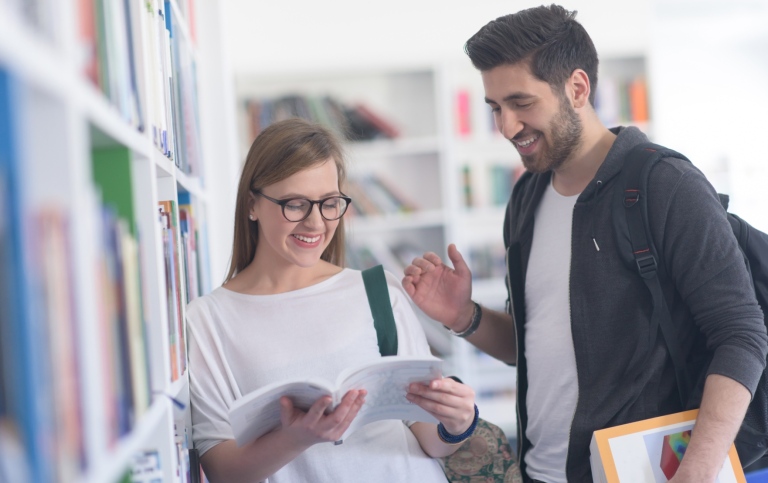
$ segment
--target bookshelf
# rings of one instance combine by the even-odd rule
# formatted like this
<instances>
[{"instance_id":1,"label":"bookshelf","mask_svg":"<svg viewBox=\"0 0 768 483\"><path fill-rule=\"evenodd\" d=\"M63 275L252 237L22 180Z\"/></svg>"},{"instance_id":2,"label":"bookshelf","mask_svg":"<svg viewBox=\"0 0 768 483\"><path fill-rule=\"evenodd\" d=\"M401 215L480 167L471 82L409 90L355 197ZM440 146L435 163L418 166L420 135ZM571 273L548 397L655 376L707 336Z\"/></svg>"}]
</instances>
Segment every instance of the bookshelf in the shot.
<instances>
[{"instance_id":1,"label":"bookshelf","mask_svg":"<svg viewBox=\"0 0 768 483\"><path fill-rule=\"evenodd\" d=\"M457 240L456 234L464 230L453 195L459 186L453 170L454 163L452 132L450 72L442 67L419 66L400 69L364 69L335 72L310 72L288 76L240 76L236 82L241 139L241 153L245 152L261 127L280 116L298 115L326 122L329 116L325 113L316 114L312 107L330 98L339 111L348 113L362 105L386 126L378 132L358 127L354 118L340 121L354 132L370 133L364 140L355 134L347 137L345 144L349 166L348 185L343 189L354 200L347 220L348 266L361 269L381 263L399 278L413 257L432 251L447 259L446 244ZM447 360L449 371L471 384L483 383L481 411L503 428L514 435L513 411L503 420L486 412L501 413L490 408L497 401L499 381L479 374L491 363L476 353L466 341L451 337L443 327L418 311L433 352ZM293 103L307 106L265 113L264 105L281 105L287 99L301 99ZM514 387L514 370L503 367L506 371L503 393L508 399Z\"/></svg>"},{"instance_id":2,"label":"bookshelf","mask_svg":"<svg viewBox=\"0 0 768 483\"><path fill-rule=\"evenodd\" d=\"M354 199L348 222L348 265L358 269L381 263L398 277L412 258L430 249L445 259L447 243L456 243L473 271L473 298L487 307L503 310L507 294L504 279L506 269L502 233L504 209L513 185L523 170L518 154L497 131L489 108L485 105L481 78L468 62L396 69L298 73L293 75L239 76L236 84L241 152L245 152L260 128L279 116L302 116L328 123L329 115L312 110L329 97L344 111L363 104L392 127L363 140L351 135L346 143L350 172L347 194ZM452 337L438 324L420 313L432 351L447 360L450 370L475 388L484 417L503 428L509 437L515 435L514 395L516 370L479 352L466 341ZM646 131L649 127L644 59L641 55L602 59L599 79L608 87L599 92L600 116L610 125L617 123L637 125ZM380 198L378 185L397 187L396 203ZM629 85L635 86L634 102L643 104L631 111ZM262 107L292 104L288 109Z\"/></svg>"},{"instance_id":3,"label":"bookshelf","mask_svg":"<svg viewBox=\"0 0 768 483\"><path fill-rule=\"evenodd\" d=\"M448 69L451 89L449 112L453 113L449 128L452 134L448 140L448 161L454 176L453 195L449 201L458 218L451 237L468 260L475 277L474 295L478 301L492 308L503 309L504 291L497 288L503 285L505 269L503 242L501 236L505 207L513 185L524 169L516 152L496 130L491 112L484 102L484 92L479 74L469 66ZM625 57L605 57L601 59L596 96L596 111L606 126L634 125L652 136L646 80L646 57L639 55L629 55Z\"/></svg>"},{"instance_id":4,"label":"bookshelf","mask_svg":"<svg viewBox=\"0 0 768 483\"><path fill-rule=\"evenodd\" d=\"M227 92L221 62L206 44L220 45L216 3L208 0L76 1L39 0L26 2L0 2L0 302L4 307L0 319L0 481L45 482L191 481L189 389L186 369L184 312L187 301L211 289L211 267L220 268L208 255L224 242L209 235L210 190L220 185L234 185L236 178L207 180L212 150L219 150L215 166L234 165L235 146L225 146L226 111L210 108ZM209 69L219 72L220 77L198 74Z\"/></svg>"}]
</instances>

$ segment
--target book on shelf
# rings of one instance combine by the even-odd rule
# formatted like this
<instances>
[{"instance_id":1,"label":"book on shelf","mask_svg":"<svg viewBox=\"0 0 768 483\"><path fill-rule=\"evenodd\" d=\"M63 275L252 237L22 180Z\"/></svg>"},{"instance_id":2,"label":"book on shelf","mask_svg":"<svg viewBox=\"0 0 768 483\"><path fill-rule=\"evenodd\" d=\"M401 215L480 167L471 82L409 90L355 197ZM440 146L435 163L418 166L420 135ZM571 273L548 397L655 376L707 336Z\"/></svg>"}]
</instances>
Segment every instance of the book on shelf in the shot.
<instances>
[{"instance_id":1,"label":"book on shelf","mask_svg":"<svg viewBox=\"0 0 768 483\"><path fill-rule=\"evenodd\" d=\"M110 205L103 207L102 214L101 278L102 298L100 309L104 329L102 347L107 349L105 356L111 359L106 365L106 396L112 409L110 435L113 442L130 431L135 425L137 413L140 409L136 405L135 391L140 389L133 387L134 371L131 362L130 338L125 280L122 254L128 233L127 222L116 215L114 209Z\"/></svg>"},{"instance_id":2,"label":"book on shelf","mask_svg":"<svg viewBox=\"0 0 768 483\"><path fill-rule=\"evenodd\" d=\"M408 213L417 211L418 205L405 196L389 179L379 174L370 174L349 179L344 189L346 194L353 200L352 205L355 211L364 216L401 213Z\"/></svg>"},{"instance_id":3,"label":"book on shelf","mask_svg":"<svg viewBox=\"0 0 768 483\"><path fill-rule=\"evenodd\" d=\"M205 239L201 240L201 221L193 207L189 193L180 192L178 196L179 203L178 207L179 215L179 232L181 239L184 267L185 288L187 297L186 303L203 294L208 292L209 288L204 282L208 279L208 271L207 248L205 244Z\"/></svg>"},{"instance_id":4,"label":"book on shelf","mask_svg":"<svg viewBox=\"0 0 768 483\"><path fill-rule=\"evenodd\" d=\"M173 200L159 201L159 214L162 233L166 280L166 291L171 357L171 377L173 382L185 373L186 367L186 350L184 326L183 318L186 296L182 281L182 273L184 269L181 263L181 255L179 251L179 228L177 223L178 215L176 207L177 203Z\"/></svg>"},{"instance_id":5,"label":"book on shelf","mask_svg":"<svg viewBox=\"0 0 768 483\"><path fill-rule=\"evenodd\" d=\"M494 164L489 167L490 191L490 200L492 205L497 206L505 206L509 200L514 182L514 167L507 164Z\"/></svg>"},{"instance_id":6,"label":"book on shelf","mask_svg":"<svg viewBox=\"0 0 768 483\"><path fill-rule=\"evenodd\" d=\"M182 482L190 483L192 482L191 475L190 458L189 437L186 425L184 424L183 420L178 420L173 422L174 430L174 439L176 451L176 475L180 477Z\"/></svg>"},{"instance_id":7,"label":"book on shelf","mask_svg":"<svg viewBox=\"0 0 768 483\"><path fill-rule=\"evenodd\" d=\"M396 258L399 263L400 270L404 270L416 257L422 257L424 253L428 251L421 246L411 242L403 241L390 246L390 250Z\"/></svg>"},{"instance_id":8,"label":"book on shelf","mask_svg":"<svg viewBox=\"0 0 768 483\"><path fill-rule=\"evenodd\" d=\"M370 108L370 107L363 103L357 102L352 108L354 111L378 131L384 138L393 139L400 136L400 130L392 122Z\"/></svg>"},{"instance_id":9,"label":"book on shelf","mask_svg":"<svg viewBox=\"0 0 768 483\"><path fill-rule=\"evenodd\" d=\"M605 77L600 79L595 97L595 109L599 117L604 124L611 126L622 123L643 123L649 121L649 104L646 79L641 76L629 78Z\"/></svg>"},{"instance_id":10,"label":"book on shelf","mask_svg":"<svg viewBox=\"0 0 768 483\"><path fill-rule=\"evenodd\" d=\"M646 81L642 78L638 77L630 81L627 88L629 96L630 116L631 121L637 123L643 123L649 121L648 107L647 90Z\"/></svg>"},{"instance_id":11,"label":"book on shelf","mask_svg":"<svg viewBox=\"0 0 768 483\"><path fill-rule=\"evenodd\" d=\"M95 6L93 0L79 0L77 13L78 19L78 61L83 72L88 79L94 86L98 87L99 83L99 73L100 67L99 63L98 42L96 29Z\"/></svg>"},{"instance_id":12,"label":"book on shelf","mask_svg":"<svg viewBox=\"0 0 768 483\"><path fill-rule=\"evenodd\" d=\"M349 196L352 200L350 207L353 207L354 212L363 216L373 216L383 214L382 210L365 191L360 183L355 180L348 179L345 187L344 188L344 193Z\"/></svg>"},{"instance_id":13,"label":"book on shelf","mask_svg":"<svg viewBox=\"0 0 768 483\"><path fill-rule=\"evenodd\" d=\"M472 170L470 165L466 164L461 167L462 196L462 200L465 208L470 208L474 206L474 202L472 182Z\"/></svg>"},{"instance_id":14,"label":"book on shelf","mask_svg":"<svg viewBox=\"0 0 768 483\"><path fill-rule=\"evenodd\" d=\"M472 278L476 280L498 278L503 278L506 274L506 252L503 243L489 243L471 246L468 252L468 264L472 272Z\"/></svg>"},{"instance_id":15,"label":"book on shelf","mask_svg":"<svg viewBox=\"0 0 768 483\"><path fill-rule=\"evenodd\" d=\"M124 480L129 483L157 483L163 481L164 475L162 469L162 463L160 454L158 450L144 450L134 455L132 459L130 469Z\"/></svg>"},{"instance_id":16,"label":"book on shelf","mask_svg":"<svg viewBox=\"0 0 768 483\"><path fill-rule=\"evenodd\" d=\"M248 125L246 130L253 139L271 123L294 117L298 117L327 126L349 141L364 141L378 139L392 139L400 136L400 129L394 122L364 103L346 104L329 95L306 95L298 93L290 93L270 98L250 98L243 101L242 107L246 112L245 118Z\"/></svg>"},{"instance_id":17,"label":"book on shelf","mask_svg":"<svg viewBox=\"0 0 768 483\"><path fill-rule=\"evenodd\" d=\"M364 244L350 244L346 250L346 264L351 268L362 270L374 267L375 266L381 264L381 261L375 256L370 247Z\"/></svg>"},{"instance_id":18,"label":"book on shelf","mask_svg":"<svg viewBox=\"0 0 768 483\"><path fill-rule=\"evenodd\" d=\"M36 34L48 41L55 41L59 32L58 24L57 9L53 7L59 5L55 0L6 0L0 4L7 11L11 11L17 15L19 19L34 29Z\"/></svg>"},{"instance_id":19,"label":"book on shelf","mask_svg":"<svg viewBox=\"0 0 768 483\"><path fill-rule=\"evenodd\" d=\"M149 132L156 147L185 173L199 175L201 170L200 153L195 59L188 41L172 33L178 29L179 19L175 18L171 4L162 0L149 0L141 2L129 0L79 0L77 4L78 28L78 64L84 76L94 84L127 122L138 130Z\"/></svg>"},{"instance_id":20,"label":"book on shelf","mask_svg":"<svg viewBox=\"0 0 768 483\"><path fill-rule=\"evenodd\" d=\"M468 89L459 89L456 94L456 103L455 118L457 134L461 136L467 136L472 134L471 111L470 94Z\"/></svg>"},{"instance_id":21,"label":"book on shelf","mask_svg":"<svg viewBox=\"0 0 768 483\"><path fill-rule=\"evenodd\" d=\"M33 215L34 233L33 250L36 255L41 289L39 300L44 306L43 312L49 335L49 354L51 367L53 398L52 408L55 424L53 429L57 464L57 476L60 481L70 481L76 478L85 464L84 436L81 391L82 387L77 357L80 347L76 338L77 330L77 314L75 309L73 289L74 281L71 252L71 236L66 215L57 209L50 208Z\"/></svg>"},{"instance_id":22,"label":"book on shelf","mask_svg":"<svg viewBox=\"0 0 768 483\"><path fill-rule=\"evenodd\" d=\"M334 382L316 378L276 382L265 386L241 397L230 408L229 419L238 447L247 444L281 426L279 398L285 396L291 399L295 407L306 410L320 398L328 396L332 398L331 410L336 408L349 390L364 388L367 392L366 401L355 419L342 437L342 440L361 427L375 421L395 419L436 423L436 419L430 414L405 398L408 385L415 382L426 383L442 375L442 360L435 358L388 356L342 371Z\"/></svg>"},{"instance_id":23,"label":"book on shelf","mask_svg":"<svg viewBox=\"0 0 768 483\"><path fill-rule=\"evenodd\" d=\"M143 34L148 41L149 50L145 63L149 71L149 102L153 109L152 138L155 145L164 155L166 151L165 139L168 122L166 115L166 103L164 85L163 63L164 49L163 44L165 37L160 32L162 21L156 0L149 0L143 14L144 19L142 23Z\"/></svg>"},{"instance_id":24,"label":"book on shelf","mask_svg":"<svg viewBox=\"0 0 768 483\"><path fill-rule=\"evenodd\" d=\"M387 190L381 182L379 176L367 176L352 181L361 184L361 191L366 194L379 209L382 213L397 213L402 211L406 211L407 207L403 204L401 200L394 196L391 192Z\"/></svg>"},{"instance_id":25,"label":"book on shelf","mask_svg":"<svg viewBox=\"0 0 768 483\"><path fill-rule=\"evenodd\" d=\"M135 419L140 418L150 406L151 396L147 343L146 323L143 304L142 283L140 275L140 257L138 240L132 236L124 226L118 225L118 235L120 239L120 259L122 276L123 306L126 329L128 352L127 356L131 377L130 384L132 388L133 404Z\"/></svg>"},{"instance_id":26,"label":"book on shelf","mask_svg":"<svg viewBox=\"0 0 768 483\"><path fill-rule=\"evenodd\" d=\"M167 84L169 105L170 109L168 114L174 127L170 132L169 142L172 153L172 159L177 167L181 168L181 160L182 156L180 143L183 131L182 124L180 100L180 85L178 77L179 73L179 57L176 26L169 3L165 2L164 16L165 24L165 34L167 39L166 46L166 68L169 74Z\"/></svg>"},{"instance_id":27,"label":"book on shelf","mask_svg":"<svg viewBox=\"0 0 768 483\"><path fill-rule=\"evenodd\" d=\"M406 213L418 211L420 208L419 204L405 194L397 184L390 178L381 174L374 175L374 181L378 186L394 203L397 207L397 212L406 212Z\"/></svg>"},{"instance_id":28,"label":"book on shelf","mask_svg":"<svg viewBox=\"0 0 768 483\"><path fill-rule=\"evenodd\" d=\"M164 101L165 112L163 114L166 125L164 132L164 136L161 140L164 154L176 163L175 138L174 110L175 110L173 95L173 75L171 67L171 55L170 50L171 39L169 27L167 20L169 11L165 10L165 3L159 0L158 5L157 27L158 29L158 37L160 40L160 54L159 52L161 77L163 88L162 93Z\"/></svg>"},{"instance_id":29,"label":"book on shelf","mask_svg":"<svg viewBox=\"0 0 768 483\"><path fill-rule=\"evenodd\" d=\"M698 414L698 410L690 410L595 431L590 446L590 462L594 481L609 483L663 483L672 478L677 470L684 455ZM745 477L734 445L732 444L716 480L719 483L746 483Z\"/></svg>"},{"instance_id":30,"label":"book on shelf","mask_svg":"<svg viewBox=\"0 0 768 483\"><path fill-rule=\"evenodd\" d=\"M104 207L101 218L102 234L100 255L102 267L101 272L102 282L99 289L103 291L100 307L105 332L104 339L105 346L111 348L103 357L112 361L106 365L111 376L107 384L113 393L108 399L113 399L114 417L113 439L129 432L137 420L147 409L151 400L150 389L146 319L144 310L138 239L139 235L135 218L131 150L122 146L93 149L92 160L94 182L99 189Z\"/></svg>"},{"instance_id":31,"label":"book on shelf","mask_svg":"<svg viewBox=\"0 0 768 483\"><path fill-rule=\"evenodd\" d=\"M125 220L128 224L130 233L136 234L136 229L133 190L134 186L131 168L132 156L131 150L123 146L114 146L94 149L91 154L94 181L100 192L102 203L113 208L116 216Z\"/></svg>"}]
</instances>

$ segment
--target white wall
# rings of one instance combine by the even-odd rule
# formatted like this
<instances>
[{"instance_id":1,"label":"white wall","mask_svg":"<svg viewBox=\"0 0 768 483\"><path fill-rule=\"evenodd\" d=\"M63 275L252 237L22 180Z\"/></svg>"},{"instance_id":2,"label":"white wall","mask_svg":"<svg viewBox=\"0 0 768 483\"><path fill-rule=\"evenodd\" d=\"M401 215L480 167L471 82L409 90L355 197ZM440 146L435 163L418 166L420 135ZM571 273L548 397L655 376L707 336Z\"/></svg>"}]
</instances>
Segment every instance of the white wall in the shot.
<instances>
[{"instance_id":1,"label":"white wall","mask_svg":"<svg viewBox=\"0 0 768 483\"><path fill-rule=\"evenodd\" d=\"M731 194L731 211L768 233L768 204L763 191L768 178L768 88L768 0L706 0L702 1L658 0L653 12L658 20L654 24L655 34L650 45L651 112L657 141L684 153L703 170L717 190Z\"/></svg>"},{"instance_id":2,"label":"white wall","mask_svg":"<svg viewBox=\"0 0 768 483\"><path fill-rule=\"evenodd\" d=\"M688 155L703 170L717 188L732 194L732 209L763 230L768 231L768 203L763 200L761 184L768 181L768 155L764 146L768 130L768 11L768 0L573 0L561 2L566 8L579 10L577 18L590 33L601 56L644 54L649 58L651 107L654 139ZM547 2L483 0L472 2L450 2L434 0L395 0L373 3L356 0L310 1L284 1L222 0L228 53L235 75L301 72L357 68L380 68L452 62L470 63L463 52L463 43L488 21L505 14Z\"/></svg>"},{"instance_id":3,"label":"white wall","mask_svg":"<svg viewBox=\"0 0 768 483\"><path fill-rule=\"evenodd\" d=\"M398 66L459 60L469 62L462 50L465 41L491 19L522 9L538 5L542 2L486 0L467 2L431 0L389 0L385 2L366 2L358 0L306 1L279 1L222 0L227 26L225 32L231 49L230 56L235 73L254 73L325 70L336 68ZM643 52L647 45L646 31L650 6L644 2L624 2L612 0L571 0L561 2L566 8L578 10L578 18L591 34L600 52Z\"/></svg>"}]
</instances>

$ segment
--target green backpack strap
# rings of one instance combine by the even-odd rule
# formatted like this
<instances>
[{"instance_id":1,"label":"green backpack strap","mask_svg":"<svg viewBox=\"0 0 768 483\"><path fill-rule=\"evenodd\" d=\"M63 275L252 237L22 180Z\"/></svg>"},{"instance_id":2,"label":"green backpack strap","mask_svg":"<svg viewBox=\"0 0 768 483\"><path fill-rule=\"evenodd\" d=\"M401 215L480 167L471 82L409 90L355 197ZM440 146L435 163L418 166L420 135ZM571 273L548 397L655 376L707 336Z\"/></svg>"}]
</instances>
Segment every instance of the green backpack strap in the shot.
<instances>
[{"instance_id":1,"label":"green backpack strap","mask_svg":"<svg viewBox=\"0 0 768 483\"><path fill-rule=\"evenodd\" d=\"M384 270L381 264L362 271L362 275L377 335L380 354L383 356L396 355L398 348L398 343L395 322L388 291Z\"/></svg>"}]
</instances>

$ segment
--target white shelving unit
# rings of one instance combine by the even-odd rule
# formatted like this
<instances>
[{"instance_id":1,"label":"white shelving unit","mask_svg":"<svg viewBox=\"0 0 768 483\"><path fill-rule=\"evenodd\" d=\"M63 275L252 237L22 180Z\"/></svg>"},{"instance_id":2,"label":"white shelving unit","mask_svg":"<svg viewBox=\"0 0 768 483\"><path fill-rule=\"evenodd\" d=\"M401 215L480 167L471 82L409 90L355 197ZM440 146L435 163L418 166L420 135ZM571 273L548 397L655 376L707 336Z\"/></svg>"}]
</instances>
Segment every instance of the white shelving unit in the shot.
<instances>
[{"instance_id":1,"label":"white shelving unit","mask_svg":"<svg viewBox=\"0 0 768 483\"><path fill-rule=\"evenodd\" d=\"M157 71L146 31L132 30L133 44L124 37L99 59L105 71L133 56L129 47L137 49L136 86L128 90L139 98L144 121L142 130L84 74L84 25L90 23L84 5L94 5L93 16L105 15L108 33L90 32L93 37L131 32L129 2L39 0L25 3L0 1L0 114L9 122L0 124L0 181L14 188L0 195L0 257L20 257L20 271L0 266L0 300L11 303L17 294L27 295L0 318L0 393L0 477L17 474L22 481L123 482L137 454L149 450L158 454L162 482L188 482L187 448L191 446L188 373L172 376L170 325L162 231L158 218L158 201L189 197L201 238L206 238L212 186L235 185L236 179L215 178L213 184L200 177L215 167L235 165L236 146L228 146L222 132L235 123L220 121L231 113L212 107L231 91L223 84L226 74L198 76L199 71L222 69L222 61L205 44L220 45L217 6L213 0L132 1L136 13L148 6L174 18L174 39L183 55L168 52L168 61L174 64L186 54L198 69L190 80L199 88L184 112L200 111L191 120L200 130L185 133L200 143L201 163L191 173L177 167L193 157L187 148L168 157L154 143L149 123L158 98L149 93ZM107 258L101 233L105 231L104 202L114 196L97 177L94 159L100 151L112 149L126 153L126 175L122 182L133 215L124 220L135 229L136 256L121 266L124 271L135 262L137 287L118 287L119 297L141 296L140 312L122 361L116 361L105 341L123 344L126 340L108 331L118 324L103 307L114 294L102 275ZM133 379L122 380L121 390L147 393L146 406L132 402L124 415L130 423L115 431L115 400L125 404L114 392L116 369L143 379L145 387L139 388ZM51 262L40 249L49 240L38 233L41 214L54 213L56 233L62 236L62 258ZM204 240L199 248L201 287L211 289ZM179 271L182 320L186 294L183 270ZM36 365L18 372L13 370L31 359ZM64 306L72 310L62 315L50 309ZM57 323L68 323L63 333L54 332ZM212 160L210 144L217 144L216 158ZM183 325L177 347L185 345ZM175 125L177 137L188 126ZM208 244L222 245L213 236ZM189 23L195 10L196 25ZM59 277L50 285L52 273Z\"/></svg>"},{"instance_id":2,"label":"white shelving unit","mask_svg":"<svg viewBox=\"0 0 768 483\"><path fill-rule=\"evenodd\" d=\"M472 298L483 306L496 310L504 310L507 294L504 276L506 271L502 231L505 205L511 191L514 171L520 164L518 152L496 131L490 109L484 101L484 92L480 75L466 59L466 63L440 66L443 79L441 98L446 114L442 128L446 146L445 169L448 174L448 196L445 204L451 221L446 227L448 243L455 243L473 273ZM459 376L476 391L478 407L483 418L499 426L509 438L516 437L516 413L515 409L516 369L486 355L463 339L451 337L452 355Z\"/></svg>"},{"instance_id":3,"label":"white shelving unit","mask_svg":"<svg viewBox=\"0 0 768 483\"><path fill-rule=\"evenodd\" d=\"M353 180L373 174L393 183L404 199L411 201L418 207L413 211L368 215L355 214L347 218L347 239L350 247L366 247L373 257L351 265L360 268L380 262L399 278L412 258L431 250L447 260L446 248L449 243L457 243L460 249L491 239L502 245L501 232L503 209L487 206L473 211L461 208L460 151L475 152L472 142L493 156L500 153L509 165L516 155L509 144L497 138L490 149L486 142L494 136L459 141L454 135L454 93L456 86L453 69L442 66L425 66L398 70L353 70L341 72L315 72L286 76L244 76L237 79L237 95L241 105L241 152L245 151L253 140L244 106L247 100L276 99L285 95L330 96L349 107L361 102L400 130L399 137L346 143L347 154L350 167L349 178ZM430 344L435 352L446 359L449 371L473 386L478 394L478 403L483 417L499 425L510 435L514 434L515 422L514 399L515 369L480 354L466 341L452 337L440 324L420 314ZM488 306L503 308L506 295L503 276L477 282L474 296ZM395 252L398 247L404 247L400 257ZM480 77L470 71L477 85Z\"/></svg>"},{"instance_id":4,"label":"white shelving unit","mask_svg":"<svg viewBox=\"0 0 768 483\"><path fill-rule=\"evenodd\" d=\"M347 143L351 179L373 172L393 181L406 198L416 202L418 209L412 212L347 217L349 246L365 246L372 255L355 268L380 263L399 277L412 256L400 261L391 248L404 244L414 247L405 252L415 255L431 250L447 260L446 247L454 242L473 271L473 298L487 307L503 311L507 295L505 281L506 266L502 231L505 207L514 181L523 168L516 150L497 131L489 108L485 103L481 77L467 59L466 63L383 70L356 70L261 76L243 76L237 79L237 96L240 101L241 149L246 150L253 137L244 105L249 100L276 99L285 95L314 96L330 95L348 106L363 103L397 127L402 134L397 138ZM449 369L475 388L483 417L499 425L511 436L515 434L514 396L516 381L516 370L479 352L466 341L452 337L437 323L421 314L428 339L434 350L449 362ZM602 59L600 78L614 90L607 94L617 95L626 82L644 77L645 63L641 56ZM628 102L626 95L623 100L609 98L616 106L606 106L606 113L625 125L628 120L619 102Z\"/></svg>"}]
</instances>

